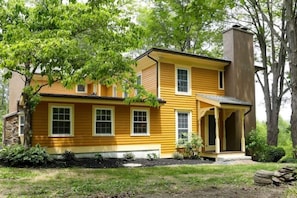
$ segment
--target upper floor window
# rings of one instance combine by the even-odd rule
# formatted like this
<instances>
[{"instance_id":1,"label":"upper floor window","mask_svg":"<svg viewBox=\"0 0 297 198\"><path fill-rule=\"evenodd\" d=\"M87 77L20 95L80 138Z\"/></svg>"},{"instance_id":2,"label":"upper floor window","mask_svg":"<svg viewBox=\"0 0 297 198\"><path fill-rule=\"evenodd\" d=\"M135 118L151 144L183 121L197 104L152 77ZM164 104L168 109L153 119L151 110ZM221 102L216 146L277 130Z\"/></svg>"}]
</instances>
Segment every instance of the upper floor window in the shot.
<instances>
[{"instance_id":1,"label":"upper floor window","mask_svg":"<svg viewBox=\"0 0 297 198\"><path fill-rule=\"evenodd\" d=\"M94 124L93 122L94 127L93 134L96 135L103 135L107 136L114 135L114 108L112 107L104 107L96 106L93 108Z\"/></svg>"},{"instance_id":2,"label":"upper floor window","mask_svg":"<svg viewBox=\"0 0 297 198\"><path fill-rule=\"evenodd\" d=\"M19 124L18 122L19 128L18 126L19 135L23 135L24 133L24 131L25 117L23 113L21 115L20 113L18 117L19 121Z\"/></svg>"},{"instance_id":3,"label":"upper floor window","mask_svg":"<svg viewBox=\"0 0 297 198\"><path fill-rule=\"evenodd\" d=\"M139 74L137 76L137 82L136 80L137 85L142 85L142 76L143 75ZM138 90L136 88L135 95L139 94L138 93Z\"/></svg>"},{"instance_id":4,"label":"upper floor window","mask_svg":"<svg viewBox=\"0 0 297 198\"><path fill-rule=\"evenodd\" d=\"M117 97L117 86L115 85L114 84L112 88L113 90L112 91L113 97Z\"/></svg>"},{"instance_id":5,"label":"upper floor window","mask_svg":"<svg viewBox=\"0 0 297 198\"><path fill-rule=\"evenodd\" d=\"M176 93L179 94L189 95L191 94L190 81L191 81L190 74L190 69L184 68L176 68Z\"/></svg>"},{"instance_id":6,"label":"upper floor window","mask_svg":"<svg viewBox=\"0 0 297 198\"><path fill-rule=\"evenodd\" d=\"M50 131L49 135L52 136L69 136L73 135L73 122L74 124L73 117L73 106L71 105L54 105L54 104L49 106L50 110L50 117L49 121Z\"/></svg>"},{"instance_id":7,"label":"upper floor window","mask_svg":"<svg viewBox=\"0 0 297 198\"><path fill-rule=\"evenodd\" d=\"M149 111L148 109L132 109L131 112L131 122L132 120L131 127L132 135L149 135L149 129L150 131L149 122L150 118Z\"/></svg>"},{"instance_id":8,"label":"upper floor window","mask_svg":"<svg viewBox=\"0 0 297 198\"><path fill-rule=\"evenodd\" d=\"M82 84L78 84L76 87L76 92L79 93L87 93L87 86Z\"/></svg>"},{"instance_id":9,"label":"upper floor window","mask_svg":"<svg viewBox=\"0 0 297 198\"><path fill-rule=\"evenodd\" d=\"M223 90L224 88L224 71L218 71L218 81L219 89Z\"/></svg>"},{"instance_id":10,"label":"upper floor window","mask_svg":"<svg viewBox=\"0 0 297 198\"><path fill-rule=\"evenodd\" d=\"M191 93L191 76L190 69L186 68L176 68L176 83L175 81L176 92L177 94L190 95Z\"/></svg>"}]
</instances>

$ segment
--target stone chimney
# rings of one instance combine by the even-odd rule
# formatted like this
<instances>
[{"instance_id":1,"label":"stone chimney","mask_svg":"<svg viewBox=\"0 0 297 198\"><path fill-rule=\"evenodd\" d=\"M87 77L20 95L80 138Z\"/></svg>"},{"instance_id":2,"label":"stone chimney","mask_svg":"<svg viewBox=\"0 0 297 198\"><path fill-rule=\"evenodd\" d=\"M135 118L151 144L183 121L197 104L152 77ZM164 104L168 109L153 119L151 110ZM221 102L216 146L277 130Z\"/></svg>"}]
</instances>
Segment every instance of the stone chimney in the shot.
<instances>
[{"instance_id":1,"label":"stone chimney","mask_svg":"<svg viewBox=\"0 0 297 198\"><path fill-rule=\"evenodd\" d=\"M232 62L230 66L226 67L225 72L225 92L226 96L234 97L251 103L252 105L250 112L245 115L245 133L250 132L251 130L256 128L255 103L255 83L254 78L255 72L254 61L253 38L253 33L248 32L247 28L236 25L223 33L224 58ZM236 120L237 125L235 130L239 130L240 125L240 121L238 122ZM235 119L240 120L239 115L238 113L235 113Z\"/></svg>"}]
</instances>

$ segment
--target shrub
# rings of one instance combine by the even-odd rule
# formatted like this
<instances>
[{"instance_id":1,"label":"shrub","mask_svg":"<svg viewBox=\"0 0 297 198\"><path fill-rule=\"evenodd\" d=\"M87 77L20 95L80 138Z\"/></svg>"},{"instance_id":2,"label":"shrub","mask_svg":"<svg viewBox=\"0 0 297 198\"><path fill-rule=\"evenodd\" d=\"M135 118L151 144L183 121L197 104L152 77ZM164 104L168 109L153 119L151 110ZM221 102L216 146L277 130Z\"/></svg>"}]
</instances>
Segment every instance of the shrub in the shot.
<instances>
[{"instance_id":1,"label":"shrub","mask_svg":"<svg viewBox=\"0 0 297 198\"><path fill-rule=\"evenodd\" d=\"M251 155L253 160L256 161L263 161L265 158L265 150L267 146L266 142L266 138L262 131L259 131L257 128L256 130L252 130L248 135L246 139L246 148L248 152L249 155Z\"/></svg>"},{"instance_id":2,"label":"shrub","mask_svg":"<svg viewBox=\"0 0 297 198\"><path fill-rule=\"evenodd\" d=\"M183 160L184 158L183 154L179 153L180 152L176 152L174 153L173 154L173 158L179 160Z\"/></svg>"},{"instance_id":3,"label":"shrub","mask_svg":"<svg viewBox=\"0 0 297 198\"><path fill-rule=\"evenodd\" d=\"M134 160L135 159L135 155L133 153L129 152L124 154L123 155L124 159L129 160Z\"/></svg>"},{"instance_id":4,"label":"shrub","mask_svg":"<svg viewBox=\"0 0 297 198\"><path fill-rule=\"evenodd\" d=\"M104 158L101 153L96 153L95 155L95 159L97 162L101 162L104 161Z\"/></svg>"},{"instance_id":5,"label":"shrub","mask_svg":"<svg viewBox=\"0 0 297 198\"><path fill-rule=\"evenodd\" d=\"M156 153L150 153L148 154L147 155L147 159L151 161L156 160L158 157Z\"/></svg>"},{"instance_id":6,"label":"shrub","mask_svg":"<svg viewBox=\"0 0 297 198\"><path fill-rule=\"evenodd\" d=\"M278 162L284 155L285 157L285 150L281 147L267 146L265 152L265 160L263 161L268 162Z\"/></svg>"},{"instance_id":7,"label":"shrub","mask_svg":"<svg viewBox=\"0 0 297 198\"><path fill-rule=\"evenodd\" d=\"M185 151L184 156L186 156L186 157L195 159L200 158L199 155L199 150L202 146L203 148L203 141L201 137L195 134L192 134L192 136L191 141L187 142L185 146Z\"/></svg>"},{"instance_id":8,"label":"shrub","mask_svg":"<svg viewBox=\"0 0 297 198\"><path fill-rule=\"evenodd\" d=\"M39 145L34 146L36 147L25 148L24 146L20 145L14 145L6 147L5 147L1 150L0 151L0 163L7 166L21 167L28 166L40 166L45 165L51 160L49 154Z\"/></svg>"},{"instance_id":9,"label":"shrub","mask_svg":"<svg viewBox=\"0 0 297 198\"><path fill-rule=\"evenodd\" d=\"M76 160L75 154L71 151L70 151L64 150L66 151L62 154L62 158L67 162L77 161Z\"/></svg>"}]
</instances>

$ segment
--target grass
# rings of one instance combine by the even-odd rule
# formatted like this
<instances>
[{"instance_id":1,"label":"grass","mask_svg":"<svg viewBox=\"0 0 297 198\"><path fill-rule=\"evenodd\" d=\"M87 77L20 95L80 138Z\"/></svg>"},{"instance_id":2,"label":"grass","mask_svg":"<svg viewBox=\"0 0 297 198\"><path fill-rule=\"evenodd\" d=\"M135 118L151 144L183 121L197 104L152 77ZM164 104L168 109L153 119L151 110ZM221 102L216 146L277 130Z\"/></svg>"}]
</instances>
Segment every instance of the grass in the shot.
<instances>
[{"instance_id":1,"label":"grass","mask_svg":"<svg viewBox=\"0 0 297 198\"><path fill-rule=\"evenodd\" d=\"M138 168L99 169L82 169L78 168L52 169L37 169L15 168L8 168L0 167L0 181L1 185L0 192L0 197L82 197L98 195L104 196L105 195L111 196L128 192L134 195L143 194L170 193L179 193L199 187L216 186L224 185L228 184L238 186L253 186L253 176L256 171L261 169L268 170L277 170L285 164L269 163L258 163L260 164L238 165L212 165L190 166L164 167ZM297 195L296 189L288 189L286 193L289 195Z\"/></svg>"}]
</instances>

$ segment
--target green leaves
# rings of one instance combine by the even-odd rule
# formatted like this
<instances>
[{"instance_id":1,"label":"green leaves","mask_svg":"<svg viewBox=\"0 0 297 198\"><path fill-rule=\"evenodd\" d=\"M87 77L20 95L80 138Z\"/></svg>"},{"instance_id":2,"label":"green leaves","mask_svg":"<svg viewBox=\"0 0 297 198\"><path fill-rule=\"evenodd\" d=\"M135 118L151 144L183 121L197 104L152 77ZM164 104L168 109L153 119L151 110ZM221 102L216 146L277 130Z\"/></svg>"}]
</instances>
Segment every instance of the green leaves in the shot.
<instances>
[{"instance_id":1,"label":"green leaves","mask_svg":"<svg viewBox=\"0 0 297 198\"><path fill-rule=\"evenodd\" d=\"M215 43L215 39L211 40L212 37L216 37L216 34L221 34L221 25L224 19L227 18L226 9L233 6L233 1L217 1L213 0L209 1L197 0L172 0L166 1L156 0L152 0L153 5L151 9L144 8L140 11L141 15L138 19L146 31L146 39L145 43L149 46L171 48L187 52L196 53L202 53L204 47L209 45L210 42Z\"/></svg>"}]
</instances>

